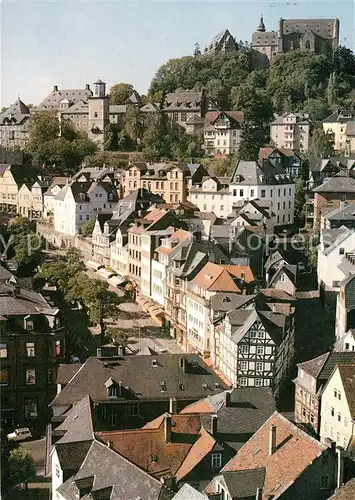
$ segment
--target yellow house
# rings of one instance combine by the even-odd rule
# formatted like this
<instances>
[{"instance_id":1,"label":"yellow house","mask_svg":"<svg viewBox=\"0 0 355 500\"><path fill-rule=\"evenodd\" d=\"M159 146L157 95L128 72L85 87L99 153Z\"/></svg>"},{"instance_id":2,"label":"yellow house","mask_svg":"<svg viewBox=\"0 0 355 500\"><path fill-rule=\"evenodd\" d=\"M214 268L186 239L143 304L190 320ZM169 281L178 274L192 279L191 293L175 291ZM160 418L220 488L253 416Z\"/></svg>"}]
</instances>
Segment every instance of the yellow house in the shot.
<instances>
[{"instance_id":1,"label":"yellow house","mask_svg":"<svg viewBox=\"0 0 355 500\"><path fill-rule=\"evenodd\" d=\"M15 179L15 166L8 165L0 165L0 209L6 211L12 211L16 212L17 210L18 196L19 186Z\"/></svg>"},{"instance_id":2,"label":"yellow house","mask_svg":"<svg viewBox=\"0 0 355 500\"><path fill-rule=\"evenodd\" d=\"M354 121L355 116L352 112L343 110L343 111L337 110L325 119L322 123L324 132L328 135L332 136L334 143L334 147L335 151L345 151L347 147L347 135L346 131L348 122Z\"/></svg>"}]
</instances>

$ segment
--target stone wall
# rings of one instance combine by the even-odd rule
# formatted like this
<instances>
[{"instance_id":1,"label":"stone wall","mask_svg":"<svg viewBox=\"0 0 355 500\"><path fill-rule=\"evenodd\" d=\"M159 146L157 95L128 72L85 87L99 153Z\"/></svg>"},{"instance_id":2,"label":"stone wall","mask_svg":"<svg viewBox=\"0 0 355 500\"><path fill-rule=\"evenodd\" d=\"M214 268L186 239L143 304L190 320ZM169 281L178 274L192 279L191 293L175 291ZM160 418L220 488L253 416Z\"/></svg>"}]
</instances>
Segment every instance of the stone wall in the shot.
<instances>
[{"instance_id":1,"label":"stone wall","mask_svg":"<svg viewBox=\"0 0 355 500\"><path fill-rule=\"evenodd\" d=\"M54 230L53 226L49 223L41 221L37 221L37 233L41 235L51 246L60 249L66 249L72 246L78 248L82 252L83 258L86 261L92 259L92 243L91 238L85 238L79 235L71 236Z\"/></svg>"}]
</instances>

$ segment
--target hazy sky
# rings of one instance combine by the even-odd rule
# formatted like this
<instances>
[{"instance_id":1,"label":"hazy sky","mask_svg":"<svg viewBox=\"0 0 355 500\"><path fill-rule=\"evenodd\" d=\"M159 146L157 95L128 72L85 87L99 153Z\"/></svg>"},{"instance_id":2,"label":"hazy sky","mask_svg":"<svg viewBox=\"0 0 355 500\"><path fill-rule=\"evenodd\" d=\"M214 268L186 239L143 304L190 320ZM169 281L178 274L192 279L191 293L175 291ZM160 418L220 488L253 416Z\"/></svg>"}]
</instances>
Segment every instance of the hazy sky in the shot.
<instances>
[{"instance_id":1,"label":"hazy sky","mask_svg":"<svg viewBox=\"0 0 355 500\"><path fill-rule=\"evenodd\" d=\"M81 88L101 77L109 85L122 81L132 83L139 92L146 92L156 70L169 59L192 54L195 42L199 42L202 48L220 31L228 28L237 40L250 40L262 13L267 29L276 29L279 17L290 18L340 18L340 42L355 50L355 0L289 1L210 1L192 0L188 1L116 0L109 1L101 0L90 2L83 0L34 1L30 0L1 0L1 80L0 97L1 105L10 105L19 95L24 102L38 104L57 85L62 88Z\"/></svg>"}]
</instances>

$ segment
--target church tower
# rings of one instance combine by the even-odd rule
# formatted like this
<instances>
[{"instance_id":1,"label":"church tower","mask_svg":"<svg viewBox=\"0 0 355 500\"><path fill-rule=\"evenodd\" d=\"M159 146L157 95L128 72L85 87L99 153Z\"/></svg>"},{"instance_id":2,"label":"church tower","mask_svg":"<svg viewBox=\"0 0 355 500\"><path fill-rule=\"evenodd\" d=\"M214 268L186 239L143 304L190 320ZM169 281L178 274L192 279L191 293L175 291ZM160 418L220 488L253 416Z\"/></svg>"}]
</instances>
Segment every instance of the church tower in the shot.
<instances>
[{"instance_id":1,"label":"church tower","mask_svg":"<svg viewBox=\"0 0 355 500\"><path fill-rule=\"evenodd\" d=\"M88 124L88 137L97 144L100 149L103 149L105 137L104 130L105 132L105 127L109 122L109 104L108 97L106 94L106 84L100 80L94 83L94 90L93 95L88 98L89 113Z\"/></svg>"}]
</instances>

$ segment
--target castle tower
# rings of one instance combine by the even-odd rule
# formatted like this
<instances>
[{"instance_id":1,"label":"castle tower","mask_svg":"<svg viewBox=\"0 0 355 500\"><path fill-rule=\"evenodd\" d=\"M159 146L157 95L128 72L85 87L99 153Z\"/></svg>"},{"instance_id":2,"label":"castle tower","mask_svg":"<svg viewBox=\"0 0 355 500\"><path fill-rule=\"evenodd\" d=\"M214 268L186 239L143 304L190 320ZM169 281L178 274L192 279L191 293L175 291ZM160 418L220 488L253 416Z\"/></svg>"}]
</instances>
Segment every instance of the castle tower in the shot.
<instances>
[{"instance_id":1,"label":"castle tower","mask_svg":"<svg viewBox=\"0 0 355 500\"><path fill-rule=\"evenodd\" d=\"M106 84L100 80L94 83L94 90L93 95L88 98L89 111L88 126L88 137L97 144L100 149L103 149L103 146L105 138L105 127L109 122L109 104L108 97L106 94Z\"/></svg>"}]
</instances>

